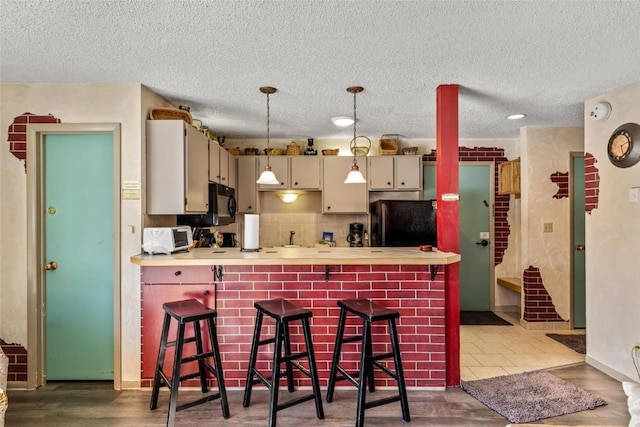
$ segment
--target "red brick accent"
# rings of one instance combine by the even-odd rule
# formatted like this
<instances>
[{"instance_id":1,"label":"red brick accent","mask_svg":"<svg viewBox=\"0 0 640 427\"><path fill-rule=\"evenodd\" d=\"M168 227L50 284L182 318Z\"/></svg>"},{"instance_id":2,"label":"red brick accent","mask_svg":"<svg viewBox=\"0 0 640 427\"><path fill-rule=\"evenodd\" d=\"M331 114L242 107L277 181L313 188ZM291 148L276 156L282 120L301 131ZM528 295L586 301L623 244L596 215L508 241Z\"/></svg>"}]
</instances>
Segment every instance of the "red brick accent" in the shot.
<instances>
[{"instance_id":1,"label":"red brick accent","mask_svg":"<svg viewBox=\"0 0 640 427\"><path fill-rule=\"evenodd\" d=\"M564 321L557 312L550 296L544 286L543 281L538 268L531 266L523 272L523 286L525 302L523 319L530 322L541 322Z\"/></svg>"},{"instance_id":2,"label":"red brick accent","mask_svg":"<svg viewBox=\"0 0 640 427\"><path fill-rule=\"evenodd\" d=\"M388 266L350 265L331 265L329 281L324 281L324 265L302 266L225 266L222 282L214 282L210 266L179 267L143 267L141 280L142 304L142 336L141 387L151 387L153 371L158 349L149 336L159 335L162 326L159 322L149 323L149 318L162 319L162 308L157 298L159 288L164 284L173 299L178 289L194 284L181 282L182 278L202 277L202 285L210 285L209 289L215 289L215 303L218 312L217 329L227 387L244 388L256 311L253 305L256 300L284 297L312 310L311 326L317 366L321 385L327 385L339 313L337 300L360 297L369 298L385 306L399 311L401 318L397 321L406 387L445 387L445 369L444 274L440 272L431 280L429 266L417 265ZM391 351L386 323L373 326L374 351ZM348 368L355 367L360 359L358 344L345 344L342 359ZM266 348L258 355L259 369L269 370L271 357ZM376 372L376 385L395 387L395 381L380 372ZM293 328L291 339L295 350L304 343L300 328ZM262 338L274 333L274 322L265 315ZM355 317L350 315L346 331L352 334L362 327ZM145 289L156 296L153 305L145 304ZM308 378L296 376L297 385L310 386ZM393 368L392 360L383 362ZM176 276L175 270L180 270L181 274ZM209 307L214 304L209 298Z\"/></svg>"},{"instance_id":3,"label":"red brick accent","mask_svg":"<svg viewBox=\"0 0 640 427\"><path fill-rule=\"evenodd\" d=\"M24 161L25 171L27 166L26 161L27 154L26 149L26 140L27 136L26 132L27 124L32 123L59 123L62 121L50 114L48 115L36 115L25 111L21 116L15 117L13 123L8 128L8 140L10 152L17 158Z\"/></svg>"},{"instance_id":4,"label":"red brick accent","mask_svg":"<svg viewBox=\"0 0 640 427\"><path fill-rule=\"evenodd\" d=\"M551 182L555 183L559 186L558 191L552 198L558 199L565 198L563 197L569 198L569 173L567 172L563 173L559 172L554 172L556 173L551 174L550 178Z\"/></svg>"},{"instance_id":5,"label":"red brick accent","mask_svg":"<svg viewBox=\"0 0 640 427\"><path fill-rule=\"evenodd\" d=\"M597 161L591 153L585 152L585 211L590 214L592 210L598 208L599 194L599 185L600 179L598 171L595 165Z\"/></svg>"},{"instance_id":6,"label":"red brick accent","mask_svg":"<svg viewBox=\"0 0 640 427\"><path fill-rule=\"evenodd\" d=\"M0 340L0 346L3 352L8 356L9 360L8 375L7 380L10 382L27 382L27 351L23 346L16 344L10 344L1 339Z\"/></svg>"},{"instance_id":7,"label":"red brick accent","mask_svg":"<svg viewBox=\"0 0 640 427\"><path fill-rule=\"evenodd\" d=\"M498 165L508 160L504 155L504 149L500 148L474 147L475 148L463 147L459 147L459 162L471 162L490 161L495 162L494 193L494 200L495 204L494 213L494 245L495 249L494 260L494 266L502 263L503 256L508 246L508 239L510 232L510 228L507 220L507 216L509 209L509 203L510 195L498 195L498 184L499 180L498 171ZM423 161L436 161L436 150L432 150L430 154L423 155Z\"/></svg>"}]
</instances>

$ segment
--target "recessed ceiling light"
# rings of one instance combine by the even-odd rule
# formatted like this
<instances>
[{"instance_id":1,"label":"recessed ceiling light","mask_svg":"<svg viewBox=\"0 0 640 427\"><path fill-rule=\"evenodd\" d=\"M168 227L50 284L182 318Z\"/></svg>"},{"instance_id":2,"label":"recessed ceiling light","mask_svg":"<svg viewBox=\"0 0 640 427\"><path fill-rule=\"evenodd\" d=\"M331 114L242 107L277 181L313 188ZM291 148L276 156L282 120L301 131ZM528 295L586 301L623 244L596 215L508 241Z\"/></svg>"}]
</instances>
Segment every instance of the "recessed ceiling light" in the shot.
<instances>
[{"instance_id":1,"label":"recessed ceiling light","mask_svg":"<svg viewBox=\"0 0 640 427\"><path fill-rule=\"evenodd\" d=\"M338 116L340 117L336 117L332 118L332 122L337 126L344 127L352 125L354 121L352 117L344 116Z\"/></svg>"},{"instance_id":2,"label":"recessed ceiling light","mask_svg":"<svg viewBox=\"0 0 640 427\"><path fill-rule=\"evenodd\" d=\"M507 116L507 119L512 120L516 120L524 118L526 116L523 114L515 114Z\"/></svg>"}]
</instances>

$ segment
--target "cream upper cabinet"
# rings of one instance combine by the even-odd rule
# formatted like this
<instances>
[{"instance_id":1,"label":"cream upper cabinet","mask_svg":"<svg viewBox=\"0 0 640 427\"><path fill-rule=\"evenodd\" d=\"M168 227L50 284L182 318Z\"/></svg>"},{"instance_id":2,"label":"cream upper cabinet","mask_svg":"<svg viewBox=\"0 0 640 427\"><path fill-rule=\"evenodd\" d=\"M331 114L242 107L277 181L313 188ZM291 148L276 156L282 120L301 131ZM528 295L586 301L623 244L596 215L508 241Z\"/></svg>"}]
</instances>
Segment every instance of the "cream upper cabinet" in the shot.
<instances>
[{"instance_id":1,"label":"cream upper cabinet","mask_svg":"<svg viewBox=\"0 0 640 427\"><path fill-rule=\"evenodd\" d=\"M353 157L341 156L326 156L322 158L323 181L322 200L323 204L322 209L324 213L367 213L368 209L368 189L366 183L360 184L345 184L344 181L352 167L353 161ZM365 178L367 178L367 163L365 157L360 157L358 163L359 168Z\"/></svg>"},{"instance_id":2,"label":"cream upper cabinet","mask_svg":"<svg viewBox=\"0 0 640 427\"><path fill-rule=\"evenodd\" d=\"M320 159L318 156L269 156L269 163L276 177L280 181L280 185L258 185L259 191L299 190L321 190L321 182ZM259 172L263 171L267 163L267 156L259 156Z\"/></svg>"},{"instance_id":3,"label":"cream upper cabinet","mask_svg":"<svg viewBox=\"0 0 640 427\"><path fill-rule=\"evenodd\" d=\"M210 140L209 141L209 181L217 183L220 183L220 153L223 149L216 143Z\"/></svg>"},{"instance_id":4,"label":"cream upper cabinet","mask_svg":"<svg viewBox=\"0 0 640 427\"><path fill-rule=\"evenodd\" d=\"M287 189L289 184L289 173L288 158L285 156L269 156L268 160L273 172L280 183L281 184L276 185L258 184L258 189L261 191L275 191ZM259 173L263 172L267 164L267 156L258 156Z\"/></svg>"},{"instance_id":5,"label":"cream upper cabinet","mask_svg":"<svg viewBox=\"0 0 640 427\"><path fill-rule=\"evenodd\" d=\"M238 213L259 213L257 186L256 181L258 177L257 172L257 160L255 156L237 156L237 187L236 196Z\"/></svg>"},{"instance_id":6,"label":"cream upper cabinet","mask_svg":"<svg viewBox=\"0 0 640 427\"><path fill-rule=\"evenodd\" d=\"M377 156L367 157L369 172L368 187L370 191L385 191L420 190L422 187L422 163L421 156L417 155L404 155L400 156Z\"/></svg>"},{"instance_id":7,"label":"cream upper cabinet","mask_svg":"<svg viewBox=\"0 0 640 427\"><path fill-rule=\"evenodd\" d=\"M180 120L147 120L146 125L146 170L147 174L146 213L166 215L181 214L206 213L208 208L208 138L192 126Z\"/></svg>"},{"instance_id":8,"label":"cream upper cabinet","mask_svg":"<svg viewBox=\"0 0 640 427\"><path fill-rule=\"evenodd\" d=\"M228 182L229 182L228 186L235 189L237 188L237 156L231 154L227 151L228 157Z\"/></svg>"},{"instance_id":9,"label":"cream upper cabinet","mask_svg":"<svg viewBox=\"0 0 640 427\"><path fill-rule=\"evenodd\" d=\"M321 181L320 158L321 157L317 156L294 156L290 157L290 179L289 188L292 190L300 189L301 190L321 190Z\"/></svg>"},{"instance_id":10,"label":"cream upper cabinet","mask_svg":"<svg viewBox=\"0 0 640 427\"><path fill-rule=\"evenodd\" d=\"M219 184L226 185L224 186L232 187L230 177L230 169L229 165L231 156L229 154L223 147L219 147L219 167L220 173Z\"/></svg>"}]
</instances>

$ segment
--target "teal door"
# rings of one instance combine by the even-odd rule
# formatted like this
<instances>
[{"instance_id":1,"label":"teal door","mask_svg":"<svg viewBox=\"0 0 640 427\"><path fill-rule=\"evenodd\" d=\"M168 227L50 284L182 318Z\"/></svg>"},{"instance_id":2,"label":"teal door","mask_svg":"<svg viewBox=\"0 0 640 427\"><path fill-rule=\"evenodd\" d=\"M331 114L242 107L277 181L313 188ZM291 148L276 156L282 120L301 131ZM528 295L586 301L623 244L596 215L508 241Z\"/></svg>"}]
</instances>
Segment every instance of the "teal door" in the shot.
<instances>
[{"instance_id":1,"label":"teal door","mask_svg":"<svg viewBox=\"0 0 640 427\"><path fill-rule=\"evenodd\" d=\"M113 138L111 134L48 134L44 141L45 169L44 175L45 229L45 290L44 294L46 373L47 380L112 380L114 368L114 289Z\"/></svg>"},{"instance_id":2,"label":"teal door","mask_svg":"<svg viewBox=\"0 0 640 427\"><path fill-rule=\"evenodd\" d=\"M586 328L586 322L585 258L584 246L585 240L585 167L584 157L572 157L572 221L573 237L572 241L573 263L573 328Z\"/></svg>"},{"instance_id":3,"label":"teal door","mask_svg":"<svg viewBox=\"0 0 640 427\"><path fill-rule=\"evenodd\" d=\"M481 233L489 233L491 229L491 170L490 165L474 164L459 164L460 216L460 310L465 311L491 311L491 237L481 238ZM425 165L424 170L424 199L436 199L436 186L435 165Z\"/></svg>"}]
</instances>

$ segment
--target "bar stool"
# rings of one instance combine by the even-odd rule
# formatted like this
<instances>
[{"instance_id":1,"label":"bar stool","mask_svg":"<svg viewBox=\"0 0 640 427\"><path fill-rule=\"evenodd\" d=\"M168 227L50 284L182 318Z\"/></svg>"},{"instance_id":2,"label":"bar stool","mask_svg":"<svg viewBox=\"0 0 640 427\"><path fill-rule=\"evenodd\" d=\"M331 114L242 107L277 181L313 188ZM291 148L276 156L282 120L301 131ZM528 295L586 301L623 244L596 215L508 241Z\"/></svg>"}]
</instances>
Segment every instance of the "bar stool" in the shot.
<instances>
[{"instance_id":1,"label":"bar stool","mask_svg":"<svg viewBox=\"0 0 640 427\"><path fill-rule=\"evenodd\" d=\"M398 312L379 305L367 299L362 298L344 300L337 302L341 309L326 398L327 402L332 403L336 380L337 381L346 379L358 388L358 395L356 419L356 427L361 427L364 423L364 410L393 402L400 401L403 420L409 422L410 416L395 320L399 318ZM375 392L373 365L396 380L398 388L398 395L366 402L366 392L367 384L370 392ZM372 350L371 327L372 322L388 320L392 351L388 353L373 355ZM348 373L339 364L342 344L361 341L361 360L359 373ZM351 313L363 319L363 326L362 335L344 338L347 313ZM378 362L393 356L395 367L395 372Z\"/></svg>"},{"instance_id":2,"label":"bar stool","mask_svg":"<svg viewBox=\"0 0 640 427\"><path fill-rule=\"evenodd\" d=\"M165 314L153 386L150 409L156 410L160 387L166 385L170 391L170 398L167 422L167 426L173 426L175 422L176 412L208 401L220 398L224 418L230 418L229 410L215 325L216 311L205 306L195 299L163 303ZM216 377L218 386L218 393L208 395L192 402L177 406L179 382L194 378L199 377L202 393L208 393L206 371L210 372ZM167 347L175 347L174 361L170 380L164 372L163 367ZM204 352L200 324L200 320L206 320L208 327L209 335L212 351ZM181 364L198 361L198 371L181 376ZM183 357L183 345L195 341L197 354L191 356ZM178 322L175 341L168 341L170 323L172 318ZM186 323L193 323L194 337L185 338L185 327ZM206 360L213 356L215 368Z\"/></svg>"},{"instance_id":3,"label":"bar stool","mask_svg":"<svg viewBox=\"0 0 640 427\"><path fill-rule=\"evenodd\" d=\"M270 390L269 420L267 424L271 427L276 427L276 415L278 411L315 398L316 411L318 419L323 419L324 415L318 377L313 349L309 320L313 313L282 298L255 302L254 306L257 311L243 404L247 408L250 404L252 388L254 384L263 383ZM313 393L291 400L282 404L278 404L279 379L286 376L289 393L294 391L293 376L293 366L311 378ZM269 379L264 376L256 369L256 363L259 346L274 343L273 366ZM306 348L305 352L292 354L289 328L290 322L300 320L302 324ZM265 313L275 320L275 337L264 340L260 340L262 321ZM309 369L303 367L297 360L306 357L308 361ZM284 361L286 370L281 372L281 365ZM284 356L281 354L284 343Z\"/></svg>"}]
</instances>

